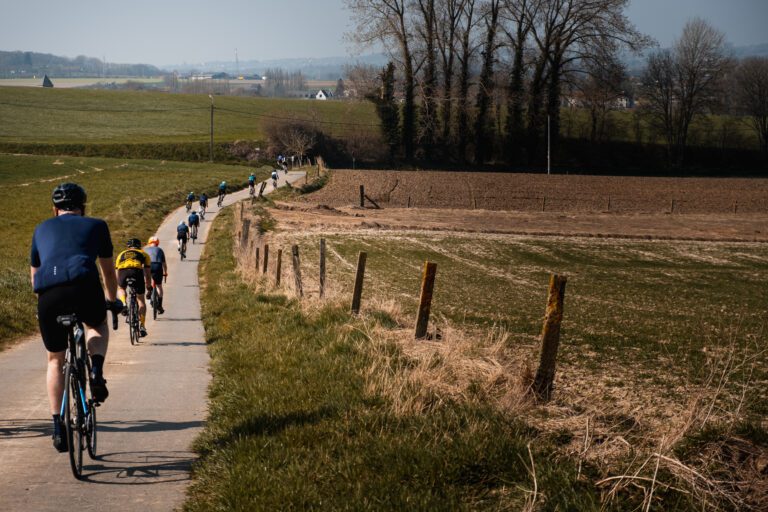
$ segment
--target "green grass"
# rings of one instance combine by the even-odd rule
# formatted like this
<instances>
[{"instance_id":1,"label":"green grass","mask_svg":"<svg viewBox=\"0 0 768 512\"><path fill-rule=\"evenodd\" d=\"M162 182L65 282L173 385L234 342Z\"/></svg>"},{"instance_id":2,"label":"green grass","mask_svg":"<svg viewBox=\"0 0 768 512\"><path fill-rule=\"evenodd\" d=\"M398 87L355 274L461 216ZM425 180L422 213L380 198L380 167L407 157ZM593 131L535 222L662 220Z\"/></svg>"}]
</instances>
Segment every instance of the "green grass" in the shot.
<instances>
[{"instance_id":1,"label":"green grass","mask_svg":"<svg viewBox=\"0 0 768 512\"><path fill-rule=\"evenodd\" d=\"M143 92L1 87L0 95L0 142L15 143L79 144L86 143L156 143L207 142L210 135L210 101L207 95L171 94ZM214 137L216 141L229 142L239 139L264 140L263 124L273 117L316 120L325 133L340 136L359 129L377 130L378 122L370 102L319 102L283 99L249 98L216 96L215 100ZM350 126L343 123L359 123L366 126Z\"/></svg>"},{"instance_id":2,"label":"green grass","mask_svg":"<svg viewBox=\"0 0 768 512\"><path fill-rule=\"evenodd\" d=\"M201 267L203 312L213 377L209 418L204 432L195 445L202 457L195 467L186 510L365 509L408 510L433 510L520 509L533 485L529 469L528 443L534 439L535 431L487 407L456 404L422 415L392 415L385 399L365 391L363 375L371 357L363 347L365 336L353 328L359 322L334 305L310 314L284 296L248 287L236 271L232 248L232 214L228 212L216 219ZM540 439L532 448L541 500L546 495L547 510L599 510L597 493L590 485L576 480L575 466L568 460L554 461L551 444Z\"/></svg>"},{"instance_id":3,"label":"green grass","mask_svg":"<svg viewBox=\"0 0 768 512\"><path fill-rule=\"evenodd\" d=\"M0 288L0 348L15 338L33 332L37 327L34 315L36 304L29 280L29 248L34 226L51 215L50 195L56 185L64 181L74 181L84 186L88 194L88 214L108 220L116 249L121 248L128 237L146 238L155 231L165 215L182 204L185 196L191 189L198 193L206 189L212 195L221 180L226 180L236 187L245 187L252 168L224 165L187 164L154 161L32 156L0 155L0 183L5 193L5 207L7 212L0 226L0 238L5 241L0 248L0 281L5 285ZM266 179L267 168L258 171Z\"/></svg>"}]
</instances>

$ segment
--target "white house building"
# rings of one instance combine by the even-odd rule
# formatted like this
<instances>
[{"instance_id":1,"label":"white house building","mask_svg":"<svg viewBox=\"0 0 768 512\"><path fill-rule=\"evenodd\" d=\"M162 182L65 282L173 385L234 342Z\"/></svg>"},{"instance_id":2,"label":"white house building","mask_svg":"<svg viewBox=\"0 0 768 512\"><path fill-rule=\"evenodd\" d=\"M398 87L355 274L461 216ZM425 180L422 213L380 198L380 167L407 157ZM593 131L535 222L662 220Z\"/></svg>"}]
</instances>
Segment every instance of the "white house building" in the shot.
<instances>
[{"instance_id":1,"label":"white house building","mask_svg":"<svg viewBox=\"0 0 768 512\"><path fill-rule=\"evenodd\" d=\"M315 95L315 99L320 100L327 100L333 97L333 95L330 91L326 90L319 90L317 94Z\"/></svg>"}]
</instances>

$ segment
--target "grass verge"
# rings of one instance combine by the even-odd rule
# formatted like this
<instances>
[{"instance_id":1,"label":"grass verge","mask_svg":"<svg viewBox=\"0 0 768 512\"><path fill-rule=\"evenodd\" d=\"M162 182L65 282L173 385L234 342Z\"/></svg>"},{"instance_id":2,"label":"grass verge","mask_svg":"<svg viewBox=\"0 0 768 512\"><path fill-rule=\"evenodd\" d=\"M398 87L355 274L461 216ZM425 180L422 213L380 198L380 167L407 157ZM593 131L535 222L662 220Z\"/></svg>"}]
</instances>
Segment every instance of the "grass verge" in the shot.
<instances>
[{"instance_id":1,"label":"grass verge","mask_svg":"<svg viewBox=\"0 0 768 512\"><path fill-rule=\"evenodd\" d=\"M547 509L599 510L596 489L578 478L574 462L552 458L553 443L540 438L532 445L536 432L516 419L485 405L447 401L425 414L395 414L388 397L371 391L365 377L375 355L365 326L390 323L384 311L359 320L349 316L341 305L331 303L309 312L296 301L262 287L253 290L237 271L232 242L233 214L227 210L215 221L201 266L203 314L213 373L210 410L206 429L195 445L200 455L185 510L363 509L409 509L431 510L520 509L544 502Z\"/></svg>"}]
</instances>

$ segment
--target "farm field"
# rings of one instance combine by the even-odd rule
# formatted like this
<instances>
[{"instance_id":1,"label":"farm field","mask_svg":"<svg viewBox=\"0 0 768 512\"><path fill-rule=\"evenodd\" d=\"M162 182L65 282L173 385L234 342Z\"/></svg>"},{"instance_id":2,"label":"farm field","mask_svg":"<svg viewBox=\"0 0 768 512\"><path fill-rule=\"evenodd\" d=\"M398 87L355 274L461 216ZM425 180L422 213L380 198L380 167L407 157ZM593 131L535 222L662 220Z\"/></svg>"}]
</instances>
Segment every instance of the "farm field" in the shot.
<instances>
[{"instance_id":1,"label":"farm field","mask_svg":"<svg viewBox=\"0 0 768 512\"><path fill-rule=\"evenodd\" d=\"M693 214L706 213L768 213L768 179L734 178L670 178L555 175L512 173L488 173L424 171L365 171L335 170L326 186L305 199L309 202L335 206L359 205L359 186L363 184L367 195L382 206L401 207L500 210L521 211L635 213L674 213Z\"/></svg>"},{"instance_id":2,"label":"farm field","mask_svg":"<svg viewBox=\"0 0 768 512\"><path fill-rule=\"evenodd\" d=\"M57 184L66 181L74 181L82 185L88 194L88 214L104 218L109 224L115 248L123 247L127 237L147 238L155 229L165 215L180 205L189 191L213 193L221 180L226 180L236 187L242 188L252 168L227 165L182 164L173 162L13 155L0 155L0 183L6 195L5 206L8 212L0 226L0 236L4 242L0 248L0 279L4 285L0 291L0 348L15 339L34 330L37 326L34 315L35 301L29 281L29 246L35 225L51 215L50 193ZM259 173L265 175L269 170L263 169Z\"/></svg>"},{"instance_id":3,"label":"farm field","mask_svg":"<svg viewBox=\"0 0 768 512\"><path fill-rule=\"evenodd\" d=\"M206 94L189 95L146 92L0 87L0 142L65 144L106 143L208 142L210 134L210 100ZM280 99L215 96L214 137L216 141L231 142L238 139L263 140L264 123L275 118L301 119L318 123L326 133L341 136L354 130L378 130L378 124L372 104L361 102L320 102Z\"/></svg>"},{"instance_id":4,"label":"farm field","mask_svg":"<svg viewBox=\"0 0 768 512\"><path fill-rule=\"evenodd\" d=\"M123 84L128 82L151 83L162 83L162 78L96 78L53 78L54 88L74 88L91 86L101 83L112 83ZM0 87L42 87L43 76L39 78L0 79Z\"/></svg>"},{"instance_id":5,"label":"farm field","mask_svg":"<svg viewBox=\"0 0 768 512\"><path fill-rule=\"evenodd\" d=\"M300 248L304 298L298 303L305 316L328 323L349 308L358 252L368 253L361 315L345 322L336 344L351 339L366 363L356 372L367 400L383 400L385 410L405 422L425 422L421 431L436 437L421 440L427 446L454 430L440 431L441 421L449 415L489 407L507 421L522 421L531 434L514 434L542 450L530 456L542 471L549 471L541 458L579 467L575 481L556 484L574 489L566 503L580 503L578 510L643 508L651 488L656 487L652 509L675 510L715 509L762 510L768 501L768 421L768 350L768 298L763 285L768 272L768 244L675 239L675 230L665 235L673 239L591 238L567 236L571 217L523 212L533 224L537 215L560 227L558 236L482 232L486 216L501 213L514 217L518 212L465 211L465 225L455 226L463 210L386 208L382 210L324 206L338 176L335 171L329 188L298 198L286 192L276 206L252 212L265 232L237 250L240 273L253 288L258 301L277 306L273 293L296 297L290 265L290 247L295 244ZM538 341L550 273L566 274L568 279L554 400L535 405L524 398L525 383L537 365ZM432 308L431 341L412 340L423 261L437 262L437 277ZM486 503L518 507L531 496L522 484ZM319 239L327 243L326 299L318 299ZM256 271L255 249L269 243L271 256L267 277ZM283 289L273 288L276 250L283 250ZM545 509L558 501L550 483L540 485ZM484 480L491 483L503 473L503 466L479 470ZM584 214L577 218L603 215L620 224L627 214ZM740 194L749 190L736 182L735 191L720 187L721 195ZM677 215L680 225L712 215ZM442 176L431 181L434 190L444 186ZM236 492L237 484L227 480L227 492ZM251 431L251 441L259 443L260 431ZM663 215L639 215L646 220L662 219ZM744 214L748 218L766 220L759 214ZM698 226L706 235L706 222Z\"/></svg>"}]
</instances>

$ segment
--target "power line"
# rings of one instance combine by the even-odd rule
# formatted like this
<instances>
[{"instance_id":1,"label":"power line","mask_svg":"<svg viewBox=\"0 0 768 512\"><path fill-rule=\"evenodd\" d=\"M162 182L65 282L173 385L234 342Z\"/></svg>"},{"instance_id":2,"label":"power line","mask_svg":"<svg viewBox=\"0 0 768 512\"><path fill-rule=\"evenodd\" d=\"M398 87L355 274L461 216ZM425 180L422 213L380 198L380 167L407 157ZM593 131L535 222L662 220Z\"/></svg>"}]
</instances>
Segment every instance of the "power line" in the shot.
<instances>
[{"instance_id":1,"label":"power line","mask_svg":"<svg viewBox=\"0 0 768 512\"><path fill-rule=\"evenodd\" d=\"M308 119L280 116L242 111L220 107L216 107L216 110L231 113L279 120L294 121L301 121L313 123L324 124L347 126L351 126L375 128L380 126L377 124L359 123L334 121Z\"/></svg>"}]
</instances>

